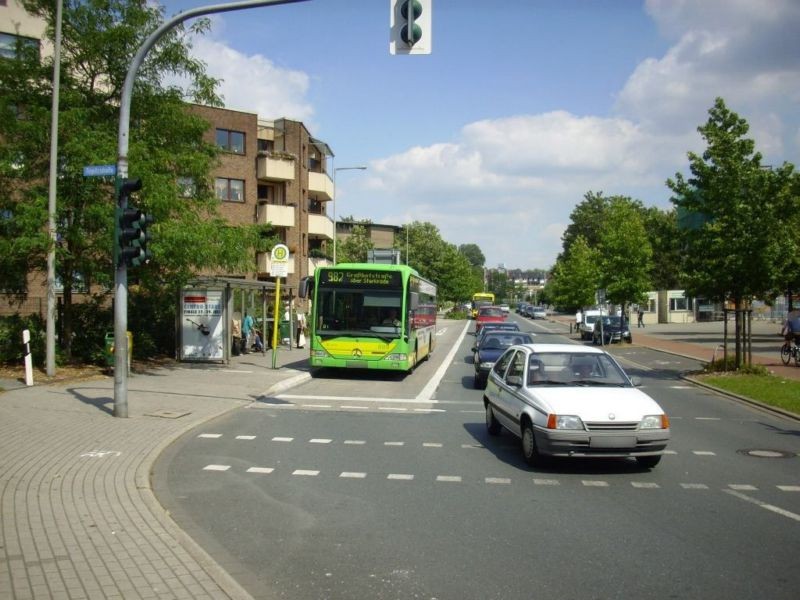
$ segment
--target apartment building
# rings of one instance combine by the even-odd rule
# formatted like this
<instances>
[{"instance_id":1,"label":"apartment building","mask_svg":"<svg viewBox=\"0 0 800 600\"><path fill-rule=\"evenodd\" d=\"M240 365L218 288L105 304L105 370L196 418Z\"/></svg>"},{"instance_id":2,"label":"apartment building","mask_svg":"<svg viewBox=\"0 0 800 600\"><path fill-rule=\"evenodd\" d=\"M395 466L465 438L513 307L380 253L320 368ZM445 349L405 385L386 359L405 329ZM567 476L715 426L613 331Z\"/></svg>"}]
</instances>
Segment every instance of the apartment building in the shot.
<instances>
[{"instance_id":1,"label":"apartment building","mask_svg":"<svg viewBox=\"0 0 800 600\"><path fill-rule=\"evenodd\" d=\"M189 110L211 123L206 139L222 149L219 166L213 171L216 194L221 203L221 214L232 224L270 223L276 230L279 238L290 250L288 276L284 284L296 290L299 279L312 273L317 266L327 264L334 233L333 221L327 214L327 207L334 197L333 183L330 174L334 154L326 143L313 137L303 123L289 119L263 120L253 113L191 104ZM270 253L260 253L255 257L256 271L245 274L224 274L252 279L270 279Z\"/></svg>"},{"instance_id":2,"label":"apartment building","mask_svg":"<svg viewBox=\"0 0 800 600\"><path fill-rule=\"evenodd\" d=\"M41 39L45 33L46 24L39 18L31 15L21 6L17 0L0 0L0 57L15 57L18 40L27 45L36 46L42 55L52 54L52 48L49 43Z\"/></svg>"}]
</instances>

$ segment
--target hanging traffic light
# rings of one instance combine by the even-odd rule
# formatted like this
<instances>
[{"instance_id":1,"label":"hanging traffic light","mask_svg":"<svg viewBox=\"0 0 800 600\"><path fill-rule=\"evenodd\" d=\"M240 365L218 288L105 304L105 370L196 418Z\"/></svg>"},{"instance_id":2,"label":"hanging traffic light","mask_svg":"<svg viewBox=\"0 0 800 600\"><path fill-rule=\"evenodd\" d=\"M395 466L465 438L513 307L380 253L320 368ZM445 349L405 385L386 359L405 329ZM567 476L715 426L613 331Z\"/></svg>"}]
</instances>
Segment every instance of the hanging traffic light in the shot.
<instances>
[{"instance_id":1,"label":"hanging traffic light","mask_svg":"<svg viewBox=\"0 0 800 600\"><path fill-rule=\"evenodd\" d=\"M390 24L390 54L431 54L431 22L432 0L390 0L391 13Z\"/></svg>"},{"instance_id":2,"label":"hanging traffic light","mask_svg":"<svg viewBox=\"0 0 800 600\"><path fill-rule=\"evenodd\" d=\"M147 247L148 241L152 238L147 226L153 222L153 216L143 213L139 208L127 206L131 193L141 189L141 179L124 180L120 190L120 197L115 219L116 239L115 253L117 266L137 267L148 263L152 257L152 253Z\"/></svg>"}]
</instances>

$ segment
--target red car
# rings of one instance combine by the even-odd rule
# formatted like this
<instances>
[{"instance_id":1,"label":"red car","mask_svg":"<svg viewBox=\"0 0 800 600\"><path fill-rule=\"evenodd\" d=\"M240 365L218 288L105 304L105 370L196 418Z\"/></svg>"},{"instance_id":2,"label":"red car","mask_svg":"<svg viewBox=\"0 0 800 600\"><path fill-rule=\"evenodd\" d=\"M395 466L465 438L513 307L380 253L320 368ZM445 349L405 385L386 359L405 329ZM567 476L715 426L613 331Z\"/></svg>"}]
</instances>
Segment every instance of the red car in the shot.
<instances>
[{"instance_id":1,"label":"red car","mask_svg":"<svg viewBox=\"0 0 800 600\"><path fill-rule=\"evenodd\" d=\"M485 323L498 322L505 322L507 315L499 306L483 306L485 307L480 307L476 319L476 334L479 332Z\"/></svg>"}]
</instances>

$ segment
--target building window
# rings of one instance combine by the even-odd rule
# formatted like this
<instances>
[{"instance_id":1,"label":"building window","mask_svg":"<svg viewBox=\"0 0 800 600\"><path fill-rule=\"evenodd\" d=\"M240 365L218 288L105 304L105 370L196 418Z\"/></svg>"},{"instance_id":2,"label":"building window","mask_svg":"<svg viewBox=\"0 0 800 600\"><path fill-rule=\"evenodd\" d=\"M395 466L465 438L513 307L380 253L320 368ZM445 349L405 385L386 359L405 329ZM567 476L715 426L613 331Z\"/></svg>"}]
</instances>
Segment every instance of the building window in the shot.
<instances>
[{"instance_id":1,"label":"building window","mask_svg":"<svg viewBox=\"0 0 800 600\"><path fill-rule=\"evenodd\" d=\"M0 33L0 57L9 58L15 58L17 55L18 44L35 49L38 54L39 48L39 42L37 39L20 36L8 33Z\"/></svg>"},{"instance_id":2,"label":"building window","mask_svg":"<svg viewBox=\"0 0 800 600\"><path fill-rule=\"evenodd\" d=\"M258 139L257 142L257 147L258 151L267 152L272 152L274 149L274 140Z\"/></svg>"},{"instance_id":3,"label":"building window","mask_svg":"<svg viewBox=\"0 0 800 600\"><path fill-rule=\"evenodd\" d=\"M225 151L237 154L245 154L245 134L241 132L218 128L216 131L216 145Z\"/></svg>"},{"instance_id":4,"label":"building window","mask_svg":"<svg viewBox=\"0 0 800 600\"><path fill-rule=\"evenodd\" d=\"M216 178L215 183L215 190L217 198L223 201L238 202L244 202L244 180L224 178Z\"/></svg>"},{"instance_id":5,"label":"building window","mask_svg":"<svg viewBox=\"0 0 800 600\"><path fill-rule=\"evenodd\" d=\"M669 298L669 311L685 311L689 309L690 304L687 298L685 297L673 297Z\"/></svg>"}]
</instances>

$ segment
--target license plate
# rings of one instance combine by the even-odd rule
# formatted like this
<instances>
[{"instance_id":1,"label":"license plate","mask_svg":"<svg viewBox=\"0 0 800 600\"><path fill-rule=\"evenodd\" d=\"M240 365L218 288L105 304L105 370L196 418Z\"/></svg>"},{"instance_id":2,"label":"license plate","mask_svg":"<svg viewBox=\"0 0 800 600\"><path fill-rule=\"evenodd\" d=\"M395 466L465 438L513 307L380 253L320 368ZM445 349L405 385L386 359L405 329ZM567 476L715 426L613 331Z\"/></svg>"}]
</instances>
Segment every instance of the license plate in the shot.
<instances>
[{"instance_id":1,"label":"license plate","mask_svg":"<svg viewBox=\"0 0 800 600\"><path fill-rule=\"evenodd\" d=\"M590 443L590 448L602 448L606 449L619 448L632 448L636 446L636 436L596 436L591 438Z\"/></svg>"}]
</instances>

